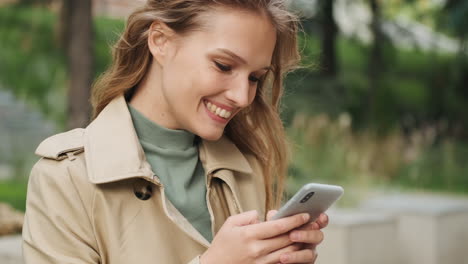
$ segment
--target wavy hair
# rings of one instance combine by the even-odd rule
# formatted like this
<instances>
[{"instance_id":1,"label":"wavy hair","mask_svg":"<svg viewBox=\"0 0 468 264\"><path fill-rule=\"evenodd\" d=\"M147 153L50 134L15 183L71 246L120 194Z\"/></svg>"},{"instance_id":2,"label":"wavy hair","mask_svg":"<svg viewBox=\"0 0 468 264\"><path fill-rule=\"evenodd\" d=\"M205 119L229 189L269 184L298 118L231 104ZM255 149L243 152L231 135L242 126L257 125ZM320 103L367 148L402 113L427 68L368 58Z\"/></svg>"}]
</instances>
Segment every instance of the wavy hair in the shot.
<instances>
[{"instance_id":1,"label":"wavy hair","mask_svg":"<svg viewBox=\"0 0 468 264\"><path fill-rule=\"evenodd\" d=\"M272 68L265 78L258 83L257 93L252 104L247 108L238 113L226 126L225 133L242 152L254 155L262 169L265 185L266 198L265 205L266 211L279 206L282 197L289 159L289 151L283 125L279 115L280 109L280 101L283 91L283 79L285 74L296 67L300 59L297 44L298 19L295 15L288 11L284 0L148 0L145 5L132 13L129 17L124 31L113 48L113 60L111 66L97 80L93 86L91 98L94 119L108 103L118 96L125 95L128 99L134 93L134 89L145 76L149 69L152 59L147 43L150 26L155 21L160 21L180 35L186 34L201 27L200 15L216 8L223 7L252 11L267 16L275 27L277 32L277 40L272 58Z\"/></svg>"}]
</instances>

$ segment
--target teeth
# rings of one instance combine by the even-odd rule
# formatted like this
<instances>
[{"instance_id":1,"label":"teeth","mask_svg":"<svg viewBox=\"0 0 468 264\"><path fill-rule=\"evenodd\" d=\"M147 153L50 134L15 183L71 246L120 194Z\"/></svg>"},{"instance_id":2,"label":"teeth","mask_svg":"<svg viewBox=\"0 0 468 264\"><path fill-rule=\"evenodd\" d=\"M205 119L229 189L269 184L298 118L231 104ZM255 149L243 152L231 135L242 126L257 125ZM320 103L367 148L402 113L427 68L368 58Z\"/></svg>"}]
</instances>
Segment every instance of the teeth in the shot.
<instances>
[{"instance_id":1,"label":"teeth","mask_svg":"<svg viewBox=\"0 0 468 264\"><path fill-rule=\"evenodd\" d=\"M206 105L209 110L213 113L221 117L226 119L230 117L232 114L231 112L221 108L209 102L207 102Z\"/></svg>"}]
</instances>

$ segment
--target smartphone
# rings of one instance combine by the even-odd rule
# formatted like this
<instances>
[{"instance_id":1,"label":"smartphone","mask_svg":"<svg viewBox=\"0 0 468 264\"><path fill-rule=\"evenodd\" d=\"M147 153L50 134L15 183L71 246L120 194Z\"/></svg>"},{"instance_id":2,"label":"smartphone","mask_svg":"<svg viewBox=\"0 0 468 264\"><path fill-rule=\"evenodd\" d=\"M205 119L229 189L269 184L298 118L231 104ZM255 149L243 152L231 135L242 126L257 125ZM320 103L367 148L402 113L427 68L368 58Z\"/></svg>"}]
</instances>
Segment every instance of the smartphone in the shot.
<instances>
[{"instance_id":1,"label":"smartphone","mask_svg":"<svg viewBox=\"0 0 468 264\"><path fill-rule=\"evenodd\" d=\"M285 205L284 204L272 218L274 220L293 215L301 213L308 213L310 216L310 222L315 221L318 216L325 211L344 194L342 186L312 183L304 185Z\"/></svg>"}]
</instances>

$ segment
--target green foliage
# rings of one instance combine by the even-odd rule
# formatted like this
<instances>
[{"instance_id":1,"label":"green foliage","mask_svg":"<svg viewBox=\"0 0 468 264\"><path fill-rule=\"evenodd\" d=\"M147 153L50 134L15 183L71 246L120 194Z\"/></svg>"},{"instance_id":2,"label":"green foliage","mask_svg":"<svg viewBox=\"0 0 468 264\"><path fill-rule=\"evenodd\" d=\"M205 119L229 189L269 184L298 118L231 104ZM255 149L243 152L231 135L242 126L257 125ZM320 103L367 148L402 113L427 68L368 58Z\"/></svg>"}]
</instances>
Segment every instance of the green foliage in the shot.
<instances>
[{"instance_id":1,"label":"green foliage","mask_svg":"<svg viewBox=\"0 0 468 264\"><path fill-rule=\"evenodd\" d=\"M58 120L63 119L63 109L57 109L56 105L63 106L60 104L50 100L56 99L50 96L52 91L56 93L63 93L66 77L64 57L56 44L54 31L52 26L55 20L55 16L50 12L42 8L26 8L19 6L5 6L0 8L0 62L0 88L9 89L18 97L26 99L46 114Z\"/></svg>"},{"instance_id":2,"label":"green foliage","mask_svg":"<svg viewBox=\"0 0 468 264\"><path fill-rule=\"evenodd\" d=\"M320 76L316 62L320 51L317 44L318 40L315 35L306 35L301 40L301 45L307 47L303 49L304 65L316 65L312 67L305 67L289 75L286 81L286 96L284 100L285 109L282 114L286 124L290 124L294 113L299 112L313 114L325 112L334 118L342 112L347 112L352 115L354 128L374 127L385 131L400 126L403 121L409 117L417 122L430 122L441 119L456 120L468 125L465 118L468 114L467 96L462 88L465 83L463 76L468 76L467 71L463 72L464 68L455 64L467 64L467 60L461 59L455 54L442 54L418 51L410 51L385 45L384 50L385 65L382 65L382 71L375 90L375 103L376 107L373 119L369 119L368 114L370 110L368 102L371 85L369 76L368 65L370 48L352 39L347 39L340 36L338 40L337 50L340 72L336 78L328 79Z\"/></svg>"},{"instance_id":3,"label":"green foliage","mask_svg":"<svg viewBox=\"0 0 468 264\"><path fill-rule=\"evenodd\" d=\"M10 180L6 181L0 181L0 201L7 203L11 205L15 208L24 212L25 208L26 196L27 186L27 182L23 181L15 180Z\"/></svg>"},{"instance_id":4,"label":"green foliage","mask_svg":"<svg viewBox=\"0 0 468 264\"><path fill-rule=\"evenodd\" d=\"M402 16L407 17L413 20L426 25L430 27L435 27L437 24L437 20L440 14L441 8L441 1L414 0L388 0L384 1L380 1L383 7L385 17L390 19L398 16Z\"/></svg>"},{"instance_id":5,"label":"green foliage","mask_svg":"<svg viewBox=\"0 0 468 264\"><path fill-rule=\"evenodd\" d=\"M0 89L9 89L18 97L26 100L33 105L51 119L61 126L65 125L66 94L68 79L66 67L66 57L58 42L57 30L58 16L48 9L41 7L32 7L20 5L9 5L0 7ZM96 76L105 70L111 59L110 46L117 38L124 26L123 20L104 18L96 18L95 23L95 72Z\"/></svg>"},{"instance_id":6,"label":"green foliage","mask_svg":"<svg viewBox=\"0 0 468 264\"><path fill-rule=\"evenodd\" d=\"M424 84L417 79L411 78L401 79L400 80L397 86L393 86L387 89L392 92L391 97L402 99L398 102L394 102L401 108L409 110L407 111L415 112L424 111L428 106L428 92ZM392 81L388 81L387 85L392 85Z\"/></svg>"},{"instance_id":7,"label":"green foliage","mask_svg":"<svg viewBox=\"0 0 468 264\"><path fill-rule=\"evenodd\" d=\"M99 76L103 72L104 72L109 65L111 61L111 49L113 45L118 39L125 26L123 20L108 18L104 17L100 17L95 20L94 28L95 34L95 40L94 44L95 54L95 77Z\"/></svg>"},{"instance_id":8,"label":"green foliage","mask_svg":"<svg viewBox=\"0 0 468 264\"><path fill-rule=\"evenodd\" d=\"M464 0L447 0L446 4L444 16L442 16L442 24L448 28L448 30L455 34L465 39L468 35L468 29L466 25L468 24L468 2Z\"/></svg>"}]
</instances>

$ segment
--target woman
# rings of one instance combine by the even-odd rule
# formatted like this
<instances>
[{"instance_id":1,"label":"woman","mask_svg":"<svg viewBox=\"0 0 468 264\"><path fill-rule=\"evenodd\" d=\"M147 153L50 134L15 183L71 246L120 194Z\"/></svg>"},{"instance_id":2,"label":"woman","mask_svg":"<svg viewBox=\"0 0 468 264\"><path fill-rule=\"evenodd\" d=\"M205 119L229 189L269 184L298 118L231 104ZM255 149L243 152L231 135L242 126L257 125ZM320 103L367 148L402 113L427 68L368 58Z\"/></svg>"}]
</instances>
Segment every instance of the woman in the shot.
<instances>
[{"instance_id":1,"label":"woman","mask_svg":"<svg viewBox=\"0 0 468 264\"><path fill-rule=\"evenodd\" d=\"M115 48L113 65L94 85L92 99L95 120L85 129L77 129L45 139L35 152L43 157L33 168L28 189L26 216L23 231L23 246L26 263L302 263L314 263L316 258L315 247L324 238L320 229L327 225L327 215L322 215L317 222L306 225L308 215L297 215L273 221L262 221L276 212L267 210L277 207L280 201L287 160L284 131L278 113L278 103L281 95L283 75L296 64L299 58L296 45L297 26L295 17L286 11L283 0L149 0L144 7L134 12L129 18L125 31Z\"/></svg>"}]
</instances>

